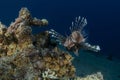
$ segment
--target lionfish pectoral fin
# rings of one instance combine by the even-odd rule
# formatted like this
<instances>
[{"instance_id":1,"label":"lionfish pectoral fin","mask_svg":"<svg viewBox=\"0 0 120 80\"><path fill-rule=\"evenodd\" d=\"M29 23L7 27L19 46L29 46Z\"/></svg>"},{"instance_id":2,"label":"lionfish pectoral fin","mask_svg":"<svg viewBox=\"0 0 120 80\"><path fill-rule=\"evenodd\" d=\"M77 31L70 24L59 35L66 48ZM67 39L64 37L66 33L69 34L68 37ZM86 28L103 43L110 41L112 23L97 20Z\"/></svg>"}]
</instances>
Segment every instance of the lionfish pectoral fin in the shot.
<instances>
[{"instance_id":1,"label":"lionfish pectoral fin","mask_svg":"<svg viewBox=\"0 0 120 80\"><path fill-rule=\"evenodd\" d=\"M47 32L50 34L51 38L52 38L56 39L56 43L57 41L59 45L60 43L60 45L64 43L66 38L67 37L65 37L59 33L54 30L55 29L51 29Z\"/></svg>"},{"instance_id":2,"label":"lionfish pectoral fin","mask_svg":"<svg viewBox=\"0 0 120 80\"><path fill-rule=\"evenodd\" d=\"M92 45L88 43L82 43L81 45L84 49L96 52L99 52L101 50L99 45Z\"/></svg>"}]
</instances>

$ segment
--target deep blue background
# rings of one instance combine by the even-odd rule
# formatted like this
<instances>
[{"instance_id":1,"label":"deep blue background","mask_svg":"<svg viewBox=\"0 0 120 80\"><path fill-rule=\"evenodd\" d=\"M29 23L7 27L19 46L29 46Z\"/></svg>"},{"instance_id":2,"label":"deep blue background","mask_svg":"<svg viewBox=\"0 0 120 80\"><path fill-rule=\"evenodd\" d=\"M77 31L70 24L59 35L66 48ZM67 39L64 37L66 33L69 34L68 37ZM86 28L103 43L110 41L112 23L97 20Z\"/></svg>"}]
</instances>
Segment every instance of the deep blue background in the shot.
<instances>
[{"instance_id":1,"label":"deep blue background","mask_svg":"<svg viewBox=\"0 0 120 80\"><path fill-rule=\"evenodd\" d=\"M21 7L26 7L31 11L32 15L37 17L40 18L47 18L49 21L49 26L46 28L43 29L48 29L53 28L57 31L62 34L66 34L65 33L69 34L69 27L74 19L75 17L80 16L86 17L88 21L88 25L86 26L86 30L88 34L89 37L88 40L91 44L98 44L100 45L102 50L101 53L107 55L111 54L115 56L120 58L120 31L120 0L1 0L0 3L0 21L1 21L8 26L18 15L18 11L19 11ZM40 29L36 28L34 32L40 32L38 31L42 29L40 27Z\"/></svg>"}]
</instances>

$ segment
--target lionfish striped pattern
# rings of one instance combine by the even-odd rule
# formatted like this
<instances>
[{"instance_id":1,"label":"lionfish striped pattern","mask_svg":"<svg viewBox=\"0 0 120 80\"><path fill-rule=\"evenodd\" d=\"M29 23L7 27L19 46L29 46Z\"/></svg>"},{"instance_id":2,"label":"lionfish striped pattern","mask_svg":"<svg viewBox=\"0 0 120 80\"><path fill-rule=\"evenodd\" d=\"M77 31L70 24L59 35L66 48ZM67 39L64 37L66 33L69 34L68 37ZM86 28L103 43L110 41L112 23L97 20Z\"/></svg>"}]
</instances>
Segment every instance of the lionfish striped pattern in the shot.
<instances>
[{"instance_id":1,"label":"lionfish striped pattern","mask_svg":"<svg viewBox=\"0 0 120 80\"><path fill-rule=\"evenodd\" d=\"M64 41L64 46L68 48L69 50L72 46L73 48L76 44L80 44L81 42L85 42L85 35L82 34L83 28L87 25L87 21L86 18L82 17L81 19L80 15L78 18L77 16L74 22L72 22L72 26L70 28L71 33L70 36L67 37L65 43Z\"/></svg>"}]
</instances>

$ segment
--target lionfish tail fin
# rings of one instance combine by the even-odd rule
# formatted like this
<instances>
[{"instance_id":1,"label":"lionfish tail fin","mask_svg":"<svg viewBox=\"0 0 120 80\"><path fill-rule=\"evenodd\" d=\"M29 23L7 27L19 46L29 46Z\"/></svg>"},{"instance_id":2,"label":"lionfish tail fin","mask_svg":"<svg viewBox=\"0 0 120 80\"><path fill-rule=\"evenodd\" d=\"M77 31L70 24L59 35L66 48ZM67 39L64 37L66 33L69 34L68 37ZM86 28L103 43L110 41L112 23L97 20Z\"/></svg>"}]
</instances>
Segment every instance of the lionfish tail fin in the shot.
<instances>
[{"instance_id":1,"label":"lionfish tail fin","mask_svg":"<svg viewBox=\"0 0 120 80\"><path fill-rule=\"evenodd\" d=\"M77 17L76 17L74 22L72 22L72 24L70 28L71 33L72 32L75 31L82 31L83 29L87 24L87 19L83 17L79 17L81 16Z\"/></svg>"}]
</instances>

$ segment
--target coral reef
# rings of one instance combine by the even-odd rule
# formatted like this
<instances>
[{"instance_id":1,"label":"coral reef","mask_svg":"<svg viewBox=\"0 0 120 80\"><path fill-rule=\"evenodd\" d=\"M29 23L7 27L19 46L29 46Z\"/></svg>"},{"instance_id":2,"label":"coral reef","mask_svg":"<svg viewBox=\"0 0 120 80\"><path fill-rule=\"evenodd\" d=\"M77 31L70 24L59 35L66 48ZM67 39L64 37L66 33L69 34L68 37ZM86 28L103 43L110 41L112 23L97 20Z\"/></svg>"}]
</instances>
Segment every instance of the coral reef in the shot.
<instances>
[{"instance_id":1,"label":"coral reef","mask_svg":"<svg viewBox=\"0 0 120 80\"><path fill-rule=\"evenodd\" d=\"M30 12L27 8L22 8L19 13L18 19L17 17L15 20L15 22L11 23L9 27L7 27L0 22L0 80L46 80L61 79L66 77L73 78L75 77L75 67L72 65L72 61L73 57L68 53L64 51L60 50L56 43L55 43L50 40L50 36L49 31L40 32L39 34L33 35L32 32L32 26L44 26L48 25L48 21L45 19L41 19L33 18Z\"/></svg>"}]
</instances>

